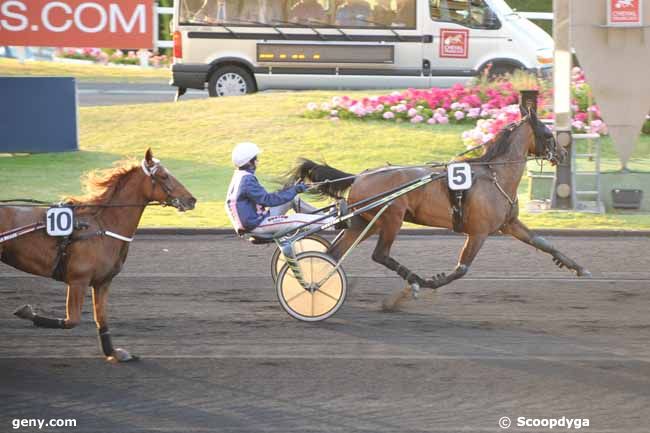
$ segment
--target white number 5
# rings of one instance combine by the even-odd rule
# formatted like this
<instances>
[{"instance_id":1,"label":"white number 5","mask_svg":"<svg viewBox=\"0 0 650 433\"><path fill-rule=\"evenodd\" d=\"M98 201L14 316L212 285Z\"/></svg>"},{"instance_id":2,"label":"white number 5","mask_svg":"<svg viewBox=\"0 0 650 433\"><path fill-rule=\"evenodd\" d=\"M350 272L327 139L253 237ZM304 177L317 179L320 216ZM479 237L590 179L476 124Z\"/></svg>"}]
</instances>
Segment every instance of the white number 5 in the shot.
<instances>
[{"instance_id":1,"label":"white number 5","mask_svg":"<svg viewBox=\"0 0 650 433\"><path fill-rule=\"evenodd\" d=\"M469 163L454 163L447 166L448 174L448 185L451 190L466 190L471 188L472 184L471 167Z\"/></svg>"}]
</instances>

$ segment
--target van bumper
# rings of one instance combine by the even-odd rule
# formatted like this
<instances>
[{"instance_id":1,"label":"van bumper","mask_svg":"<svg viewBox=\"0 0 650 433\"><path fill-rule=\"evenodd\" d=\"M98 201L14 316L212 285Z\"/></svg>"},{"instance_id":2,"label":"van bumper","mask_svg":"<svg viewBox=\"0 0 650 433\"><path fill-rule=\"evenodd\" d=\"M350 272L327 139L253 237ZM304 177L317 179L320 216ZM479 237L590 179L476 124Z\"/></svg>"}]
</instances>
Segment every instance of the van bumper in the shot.
<instances>
[{"instance_id":1,"label":"van bumper","mask_svg":"<svg viewBox=\"0 0 650 433\"><path fill-rule=\"evenodd\" d=\"M190 88L204 90L209 70L209 65L201 64L173 64L171 69L172 73L172 77L170 81L170 85L182 88Z\"/></svg>"},{"instance_id":2,"label":"van bumper","mask_svg":"<svg viewBox=\"0 0 650 433\"><path fill-rule=\"evenodd\" d=\"M538 75L545 79L551 79L552 77L553 69L553 65L547 65L542 67L536 68L532 68L528 69L528 72Z\"/></svg>"}]
</instances>

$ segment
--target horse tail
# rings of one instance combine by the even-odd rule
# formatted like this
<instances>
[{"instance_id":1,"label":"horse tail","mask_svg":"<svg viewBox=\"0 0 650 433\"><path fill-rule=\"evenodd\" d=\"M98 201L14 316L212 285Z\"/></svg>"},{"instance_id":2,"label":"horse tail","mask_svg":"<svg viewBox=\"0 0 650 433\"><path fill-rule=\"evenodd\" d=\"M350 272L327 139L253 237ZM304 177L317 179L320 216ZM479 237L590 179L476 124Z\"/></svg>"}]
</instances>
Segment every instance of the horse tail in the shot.
<instances>
[{"instance_id":1,"label":"horse tail","mask_svg":"<svg viewBox=\"0 0 650 433\"><path fill-rule=\"evenodd\" d=\"M298 182L314 183L319 184L315 189L319 194L338 199L343 198L343 194L353 183L355 179L355 175L341 171L325 163L319 164L311 160L304 158L299 158L295 166L287 173L286 178L288 184ZM335 182L327 182L329 181L337 181ZM339 181L335 180L342 179Z\"/></svg>"}]
</instances>

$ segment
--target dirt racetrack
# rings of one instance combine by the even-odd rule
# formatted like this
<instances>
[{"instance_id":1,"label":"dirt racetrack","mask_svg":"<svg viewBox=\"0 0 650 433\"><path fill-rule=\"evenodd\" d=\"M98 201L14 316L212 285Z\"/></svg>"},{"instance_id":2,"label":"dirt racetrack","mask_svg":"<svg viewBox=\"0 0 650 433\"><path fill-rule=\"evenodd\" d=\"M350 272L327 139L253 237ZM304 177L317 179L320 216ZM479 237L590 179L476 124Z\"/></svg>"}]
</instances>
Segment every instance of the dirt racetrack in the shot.
<instances>
[{"instance_id":1,"label":"dirt racetrack","mask_svg":"<svg viewBox=\"0 0 650 433\"><path fill-rule=\"evenodd\" d=\"M572 273L555 267L549 257L507 237L490 238L466 278L406 304L400 313L381 313L382 298L403 285L398 278L369 259L374 242L363 243L344 266L352 286L346 303L336 316L321 324L301 324L283 313L277 301L269 274L272 246L252 246L231 236L141 236L133 243L127 265L112 287L110 313L114 343L142 357L141 362L119 365L108 364L100 356L89 296L84 307L84 324L70 331L37 329L11 315L15 308L29 302L41 311L58 317L65 316L65 291L60 283L30 276L0 264L0 432L39 430L12 427L12 419L49 418L77 419L77 427L40 430L62 432L393 432L498 432L501 417L511 418L510 431L567 431L567 428L517 427L518 419L589 418L588 432L647 433L650 429L650 237L551 237L554 244L593 272L592 279L577 279ZM452 269L464 239L456 236L401 236L393 254L408 266L426 276Z\"/></svg>"}]
</instances>

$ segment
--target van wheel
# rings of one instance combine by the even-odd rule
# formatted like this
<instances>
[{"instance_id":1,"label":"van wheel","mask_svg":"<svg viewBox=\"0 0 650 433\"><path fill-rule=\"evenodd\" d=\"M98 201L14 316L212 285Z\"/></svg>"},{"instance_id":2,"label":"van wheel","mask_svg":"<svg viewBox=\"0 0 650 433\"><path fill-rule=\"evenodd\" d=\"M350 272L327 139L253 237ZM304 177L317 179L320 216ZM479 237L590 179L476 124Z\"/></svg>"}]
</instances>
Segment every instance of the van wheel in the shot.
<instances>
[{"instance_id":1,"label":"van wheel","mask_svg":"<svg viewBox=\"0 0 650 433\"><path fill-rule=\"evenodd\" d=\"M491 68L489 72L489 78L493 79L499 77L501 77L507 74L513 74L517 70L522 70L518 67L516 65L503 63L495 63Z\"/></svg>"},{"instance_id":2,"label":"van wheel","mask_svg":"<svg viewBox=\"0 0 650 433\"><path fill-rule=\"evenodd\" d=\"M248 94L256 91L254 80L250 73L245 69L238 66L230 65L220 67L213 72L208 83L208 89L210 97L223 96L238 96Z\"/></svg>"}]
</instances>

